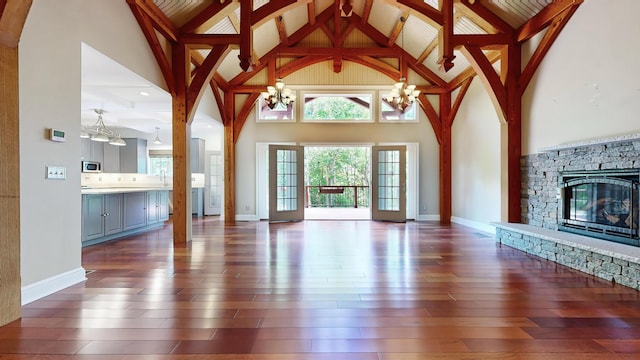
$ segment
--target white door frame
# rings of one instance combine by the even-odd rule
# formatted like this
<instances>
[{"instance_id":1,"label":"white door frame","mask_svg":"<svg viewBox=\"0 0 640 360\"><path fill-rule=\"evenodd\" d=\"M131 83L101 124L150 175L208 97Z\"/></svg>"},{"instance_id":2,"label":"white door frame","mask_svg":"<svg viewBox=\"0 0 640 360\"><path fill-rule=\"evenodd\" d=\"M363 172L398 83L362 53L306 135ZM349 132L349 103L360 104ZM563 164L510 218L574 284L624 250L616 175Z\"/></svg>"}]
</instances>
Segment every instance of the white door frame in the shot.
<instances>
[{"instance_id":1,"label":"white door frame","mask_svg":"<svg viewBox=\"0 0 640 360\"><path fill-rule=\"evenodd\" d=\"M407 198L407 203L406 218L410 220L417 220L419 212L419 142L381 142L377 145L405 145L407 148L407 174L406 178ZM256 216L258 220L265 220L269 218L268 197L268 144L295 145L297 142L256 142L256 169L255 173L256 177ZM372 143L318 143L306 142L299 145L312 147L313 146L372 146Z\"/></svg>"}]
</instances>

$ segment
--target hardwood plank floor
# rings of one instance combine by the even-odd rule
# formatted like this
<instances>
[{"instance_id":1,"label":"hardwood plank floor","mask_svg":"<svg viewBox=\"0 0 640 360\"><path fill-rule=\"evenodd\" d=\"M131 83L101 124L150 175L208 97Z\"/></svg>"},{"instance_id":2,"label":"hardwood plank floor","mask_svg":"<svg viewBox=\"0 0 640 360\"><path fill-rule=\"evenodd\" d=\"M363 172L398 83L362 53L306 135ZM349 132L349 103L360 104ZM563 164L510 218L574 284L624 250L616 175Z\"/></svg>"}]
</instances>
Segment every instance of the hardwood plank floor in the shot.
<instances>
[{"instance_id":1,"label":"hardwood plank floor","mask_svg":"<svg viewBox=\"0 0 640 360\"><path fill-rule=\"evenodd\" d=\"M495 243L494 237L462 226L443 227L430 222L386 223L363 221L310 221L280 224L251 222L226 225L212 217L194 221L192 242L186 247L173 249L171 223L159 230L83 249L83 265L88 271L88 280L23 307L23 318L0 328L0 359L60 359L125 360L135 359L218 360L309 360L520 359L638 359L640 355L640 294L632 289L613 284Z\"/></svg>"}]
</instances>

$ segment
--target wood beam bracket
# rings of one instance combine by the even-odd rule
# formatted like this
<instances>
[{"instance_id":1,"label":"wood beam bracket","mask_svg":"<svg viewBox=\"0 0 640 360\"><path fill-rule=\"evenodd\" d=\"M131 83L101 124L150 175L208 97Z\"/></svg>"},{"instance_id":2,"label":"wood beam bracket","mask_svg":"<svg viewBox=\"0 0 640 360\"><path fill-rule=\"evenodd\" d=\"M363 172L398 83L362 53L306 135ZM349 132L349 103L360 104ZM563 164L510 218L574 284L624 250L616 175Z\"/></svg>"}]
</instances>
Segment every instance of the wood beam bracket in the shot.
<instances>
[{"instance_id":1,"label":"wood beam bracket","mask_svg":"<svg viewBox=\"0 0 640 360\"><path fill-rule=\"evenodd\" d=\"M241 69L246 72L253 70L252 53L252 22L251 24L253 1L251 0L240 0L240 14L241 12L240 21L240 52L238 56Z\"/></svg>"}]
</instances>

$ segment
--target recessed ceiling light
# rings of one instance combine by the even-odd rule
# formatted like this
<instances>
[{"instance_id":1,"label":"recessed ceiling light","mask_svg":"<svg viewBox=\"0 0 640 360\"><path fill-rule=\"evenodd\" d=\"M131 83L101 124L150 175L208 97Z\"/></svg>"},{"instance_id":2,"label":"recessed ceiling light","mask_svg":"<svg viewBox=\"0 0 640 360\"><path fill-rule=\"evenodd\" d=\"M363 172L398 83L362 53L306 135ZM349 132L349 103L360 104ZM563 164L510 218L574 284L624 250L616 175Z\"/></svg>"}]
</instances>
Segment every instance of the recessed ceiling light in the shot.
<instances>
[{"instance_id":1,"label":"recessed ceiling light","mask_svg":"<svg viewBox=\"0 0 640 360\"><path fill-rule=\"evenodd\" d=\"M141 90L140 95L145 96L149 96L150 94L148 92L142 91Z\"/></svg>"}]
</instances>

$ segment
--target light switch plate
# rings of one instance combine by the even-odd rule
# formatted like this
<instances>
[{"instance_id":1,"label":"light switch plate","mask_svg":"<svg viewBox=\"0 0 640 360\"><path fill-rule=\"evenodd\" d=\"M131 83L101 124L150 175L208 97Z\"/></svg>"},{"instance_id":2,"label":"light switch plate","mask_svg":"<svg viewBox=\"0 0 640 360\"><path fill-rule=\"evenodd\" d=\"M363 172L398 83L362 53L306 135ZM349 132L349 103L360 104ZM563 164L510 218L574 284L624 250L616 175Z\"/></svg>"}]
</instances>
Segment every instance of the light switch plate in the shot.
<instances>
[{"instance_id":1,"label":"light switch plate","mask_svg":"<svg viewBox=\"0 0 640 360\"><path fill-rule=\"evenodd\" d=\"M46 174L45 178L47 179L60 180L65 180L66 178L66 168L61 166L46 166Z\"/></svg>"}]
</instances>

